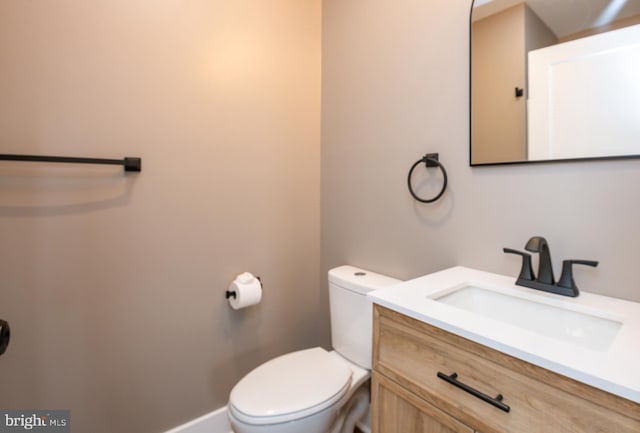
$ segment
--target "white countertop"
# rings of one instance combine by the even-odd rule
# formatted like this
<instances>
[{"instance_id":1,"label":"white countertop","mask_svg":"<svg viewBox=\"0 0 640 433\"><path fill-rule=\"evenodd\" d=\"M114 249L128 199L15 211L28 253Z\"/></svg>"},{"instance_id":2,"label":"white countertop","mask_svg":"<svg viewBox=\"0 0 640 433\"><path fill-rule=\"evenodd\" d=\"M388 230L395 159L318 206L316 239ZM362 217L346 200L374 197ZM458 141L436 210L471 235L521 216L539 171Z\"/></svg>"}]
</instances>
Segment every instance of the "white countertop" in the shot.
<instances>
[{"instance_id":1,"label":"white countertop","mask_svg":"<svg viewBox=\"0 0 640 433\"><path fill-rule=\"evenodd\" d=\"M455 267L368 293L369 299L377 304L507 354L640 404L640 303L583 292L575 299L515 285L515 278L462 267ZM561 307L568 305L583 312L596 311L600 315L605 314L623 323L607 350L597 350L537 333L436 301L430 297L462 284L493 286L514 290L525 296L542 297L547 303Z\"/></svg>"}]
</instances>

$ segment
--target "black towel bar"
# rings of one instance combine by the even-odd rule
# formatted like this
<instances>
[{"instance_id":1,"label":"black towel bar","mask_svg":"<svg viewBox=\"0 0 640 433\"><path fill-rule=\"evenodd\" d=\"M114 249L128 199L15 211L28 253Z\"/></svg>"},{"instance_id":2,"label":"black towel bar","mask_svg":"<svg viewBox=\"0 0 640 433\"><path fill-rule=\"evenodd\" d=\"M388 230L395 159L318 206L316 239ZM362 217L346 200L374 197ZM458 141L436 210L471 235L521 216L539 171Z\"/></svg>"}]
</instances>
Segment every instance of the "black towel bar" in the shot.
<instances>
[{"instance_id":1,"label":"black towel bar","mask_svg":"<svg viewBox=\"0 0 640 433\"><path fill-rule=\"evenodd\" d=\"M141 172L141 158L133 157L126 157L122 159L111 159L89 158L70 157L50 156L20 155L10 154L0 154L0 160L11 161L43 162L64 163L96 164L113 165L122 165L125 172Z\"/></svg>"}]
</instances>

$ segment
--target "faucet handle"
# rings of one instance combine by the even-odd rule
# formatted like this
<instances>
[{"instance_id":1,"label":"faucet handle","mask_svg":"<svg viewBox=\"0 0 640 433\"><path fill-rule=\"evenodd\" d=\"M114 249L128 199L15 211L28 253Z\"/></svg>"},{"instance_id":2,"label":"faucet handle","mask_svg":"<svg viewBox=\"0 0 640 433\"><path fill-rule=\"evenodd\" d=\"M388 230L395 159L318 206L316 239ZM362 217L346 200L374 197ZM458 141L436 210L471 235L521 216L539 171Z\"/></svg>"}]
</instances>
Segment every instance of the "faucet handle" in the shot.
<instances>
[{"instance_id":1,"label":"faucet handle","mask_svg":"<svg viewBox=\"0 0 640 433\"><path fill-rule=\"evenodd\" d=\"M532 268L531 259L531 255L528 253L509 248L503 248L503 252L522 256L522 265L518 280L526 280L531 281L535 280L535 276Z\"/></svg>"},{"instance_id":2,"label":"faucet handle","mask_svg":"<svg viewBox=\"0 0 640 433\"><path fill-rule=\"evenodd\" d=\"M576 294L573 296L578 296L579 292L574 280L573 277L572 265L574 264L585 265L595 267L598 265L598 261L584 260L564 260L562 270L561 276L556 286L567 288L572 290Z\"/></svg>"}]
</instances>

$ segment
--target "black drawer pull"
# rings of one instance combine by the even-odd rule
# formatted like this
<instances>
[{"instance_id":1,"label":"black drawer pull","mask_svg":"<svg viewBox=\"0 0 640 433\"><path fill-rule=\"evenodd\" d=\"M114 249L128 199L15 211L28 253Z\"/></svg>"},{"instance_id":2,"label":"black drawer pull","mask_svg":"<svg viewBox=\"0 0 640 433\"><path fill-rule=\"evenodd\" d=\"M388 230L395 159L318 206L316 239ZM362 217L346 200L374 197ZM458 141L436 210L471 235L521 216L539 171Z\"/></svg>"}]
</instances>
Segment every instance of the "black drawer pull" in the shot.
<instances>
[{"instance_id":1,"label":"black drawer pull","mask_svg":"<svg viewBox=\"0 0 640 433\"><path fill-rule=\"evenodd\" d=\"M510 412L510 406L509 406L502 402L503 398L502 394L500 394L494 398L491 397L457 380L457 373L452 373L451 375L447 375L438 371L437 375L438 377L455 386L492 405L506 412Z\"/></svg>"}]
</instances>

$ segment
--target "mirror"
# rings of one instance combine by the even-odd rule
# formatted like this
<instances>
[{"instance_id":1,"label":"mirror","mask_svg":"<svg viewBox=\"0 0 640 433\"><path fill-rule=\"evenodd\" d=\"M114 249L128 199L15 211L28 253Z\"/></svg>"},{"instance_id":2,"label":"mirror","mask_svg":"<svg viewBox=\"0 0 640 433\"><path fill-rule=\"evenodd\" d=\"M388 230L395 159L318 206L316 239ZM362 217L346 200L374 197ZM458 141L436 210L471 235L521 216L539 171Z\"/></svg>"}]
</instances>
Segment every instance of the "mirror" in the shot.
<instances>
[{"instance_id":1,"label":"mirror","mask_svg":"<svg viewBox=\"0 0 640 433\"><path fill-rule=\"evenodd\" d=\"M474 0L471 12L471 122L470 165L504 164L561 160L640 157L640 0Z\"/></svg>"}]
</instances>

